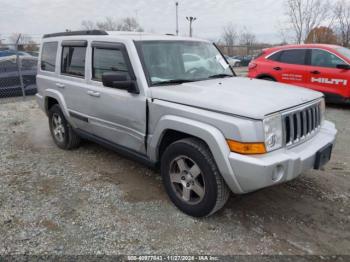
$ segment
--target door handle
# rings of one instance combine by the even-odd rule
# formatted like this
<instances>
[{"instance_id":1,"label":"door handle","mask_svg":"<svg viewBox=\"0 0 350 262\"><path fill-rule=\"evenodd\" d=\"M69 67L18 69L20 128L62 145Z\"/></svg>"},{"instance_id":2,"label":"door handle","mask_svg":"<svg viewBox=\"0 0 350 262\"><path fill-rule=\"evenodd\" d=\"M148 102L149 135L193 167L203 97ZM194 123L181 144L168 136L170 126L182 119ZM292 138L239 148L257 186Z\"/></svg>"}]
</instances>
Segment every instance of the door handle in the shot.
<instances>
[{"instance_id":1,"label":"door handle","mask_svg":"<svg viewBox=\"0 0 350 262\"><path fill-rule=\"evenodd\" d=\"M61 89L65 88L65 85L60 83L56 83L56 86L59 88L63 88Z\"/></svg>"},{"instance_id":2,"label":"door handle","mask_svg":"<svg viewBox=\"0 0 350 262\"><path fill-rule=\"evenodd\" d=\"M281 71L283 69L280 67L274 67L273 69L277 71Z\"/></svg>"},{"instance_id":3,"label":"door handle","mask_svg":"<svg viewBox=\"0 0 350 262\"><path fill-rule=\"evenodd\" d=\"M320 74L320 72L316 70L315 71L311 71L311 74Z\"/></svg>"},{"instance_id":4,"label":"door handle","mask_svg":"<svg viewBox=\"0 0 350 262\"><path fill-rule=\"evenodd\" d=\"M100 93L98 92L93 91L89 90L88 92L87 90L87 94L93 97L100 97Z\"/></svg>"}]
</instances>

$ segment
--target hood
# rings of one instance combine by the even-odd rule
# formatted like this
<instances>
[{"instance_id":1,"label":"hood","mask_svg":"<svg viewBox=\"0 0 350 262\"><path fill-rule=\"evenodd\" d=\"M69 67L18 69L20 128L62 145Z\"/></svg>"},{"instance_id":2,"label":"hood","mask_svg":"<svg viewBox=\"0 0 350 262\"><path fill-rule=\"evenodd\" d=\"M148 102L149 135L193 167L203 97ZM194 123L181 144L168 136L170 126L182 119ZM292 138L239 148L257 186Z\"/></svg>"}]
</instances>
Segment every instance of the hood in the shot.
<instances>
[{"instance_id":1,"label":"hood","mask_svg":"<svg viewBox=\"0 0 350 262\"><path fill-rule=\"evenodd\" d=\"M158 86L151 87L152 98L158 99L219 112L231 114L254 119L262 119L267 115L288 109L314 100L323 97L321 93L309 90L304 88L268 81L246 78L234 77L232 78L226 78L209 80L189 83L185 83L180 85Z\"/></svg>"}]
</instances>

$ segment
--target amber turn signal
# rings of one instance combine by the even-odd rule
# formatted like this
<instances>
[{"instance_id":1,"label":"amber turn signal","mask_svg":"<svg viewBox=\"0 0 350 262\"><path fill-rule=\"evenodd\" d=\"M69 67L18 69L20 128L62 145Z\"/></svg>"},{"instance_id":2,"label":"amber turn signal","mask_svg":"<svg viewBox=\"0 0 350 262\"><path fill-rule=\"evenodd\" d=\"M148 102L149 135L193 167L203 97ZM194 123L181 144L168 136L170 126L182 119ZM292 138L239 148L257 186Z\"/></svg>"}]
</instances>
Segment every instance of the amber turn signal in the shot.
<instances>
[{"instance_id":1,"label":"amber turn signal","mask_svg":"<svg viewBox=\"0 0 350 262\"><path fill-rule=\"evenodd\" d=\"M261 154L265 154L266 152L265 144L263 143L243 143L231 140L227 140L227 142L231 151L236 153L248 155Z\"/></svg>"}]
</instances>

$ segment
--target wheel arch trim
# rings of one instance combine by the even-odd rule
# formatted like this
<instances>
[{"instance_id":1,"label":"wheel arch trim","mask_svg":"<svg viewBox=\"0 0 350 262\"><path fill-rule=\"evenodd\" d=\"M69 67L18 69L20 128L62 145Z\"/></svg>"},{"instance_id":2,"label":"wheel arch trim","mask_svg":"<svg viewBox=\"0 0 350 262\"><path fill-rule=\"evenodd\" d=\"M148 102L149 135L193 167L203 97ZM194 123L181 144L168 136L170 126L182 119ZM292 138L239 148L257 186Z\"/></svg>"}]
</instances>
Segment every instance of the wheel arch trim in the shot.
<instances>
[{"instance_id":1,"label":"wheel arch trim","mask_svg":"<svg viewBox=\"0 0 350 262\"><path fill-rule=\"evenodd\" d=\"M277 81L275 77L270 74L266 73L262 73L264 74L260 74L255 78L257 79L261 79L265 77L267 77L273 79L275 81Z\"/></svg>"},{"instance_id":2,"label":"wheel arch trim","mask_svg":"<svg viewBox=\"0 0 350 262\"><path fill-rule=\"evenodd\" d=\"M151 160L157 162L159 159L158 154L160 145L165 133L170 130L184 133L202 140L207 144L211 152L219 170L225 181L232 191L237 194L241 194L244 192L241 187L231 167L229 159L230 151L225 138L220 130L210 125L194 120L172 115L166 115L161 118L158 123L155 131L152 136L150 142L149 140L148 154Z\"/></svg>"},{"instance_id":3,"label":"wheel arch trim","mask_svg":"<svg viewBox=\"0 0 350 262\"><path fill-rule=\"evenodd\" d=\"M70 122L70 115L66 104L63 96L61 93L53 89L46 89L43 94L44 101L44 105L46 114L48 114L48 102L49 98L51 98L55 99L58 103L67 121L74 127L74 126L71 120Z\"/></svg>"}]
</instances>

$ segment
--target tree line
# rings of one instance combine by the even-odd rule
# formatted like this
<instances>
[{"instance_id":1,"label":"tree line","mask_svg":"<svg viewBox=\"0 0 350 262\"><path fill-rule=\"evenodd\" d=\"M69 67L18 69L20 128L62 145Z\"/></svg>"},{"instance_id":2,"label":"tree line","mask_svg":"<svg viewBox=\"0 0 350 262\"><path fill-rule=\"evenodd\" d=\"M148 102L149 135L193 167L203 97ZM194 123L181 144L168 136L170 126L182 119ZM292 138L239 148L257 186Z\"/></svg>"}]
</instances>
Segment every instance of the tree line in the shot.
<instances>
[{"instance_id":1,"label":"tree line","mask_svg":"<svg viewBox=\"0 0 350 262\"><path fill-rule=\"evenodd\" d=\"M128 17L118 20L111 17L106 17L104 20L95 22L91 20L83 20L81 23L81 28L84 30L96 30L94 29L109 31L127 31L142 32L144 31L140 24L138 22L136 18L132 17Z\"/></svg>"},{"instance_id":2,"label":"tree line","mask_svg":"<svg viewBox=\"0 0 350 262\"><path fill-rule=\"evenodd\" d=\"M290 42L290 40L296 44L307 43L319 43L338 44L349 48L350 40L350 3L345 0L294 0L285 0L286 20L281 28L282 39L286 42Z\"/></svg>"},{"instance_id":3,"label":"tree line","mask_svg":"<svg viewBox=\"0 0 350 262\"><path fill-rule=\"evenodd\" d=\"M339 44L346 47L350 47L350 3L345 0L284 0L284 17L277 26L281 39L281 44L296 43L294 44L311 43ZM239 30L232 22L223 27L222 34L218 44L228 47L228 53L231 53L230 48L232 49L237 45L249 47L259 45L256 36L246 28Z\"/></svg>"}]
</instances>

